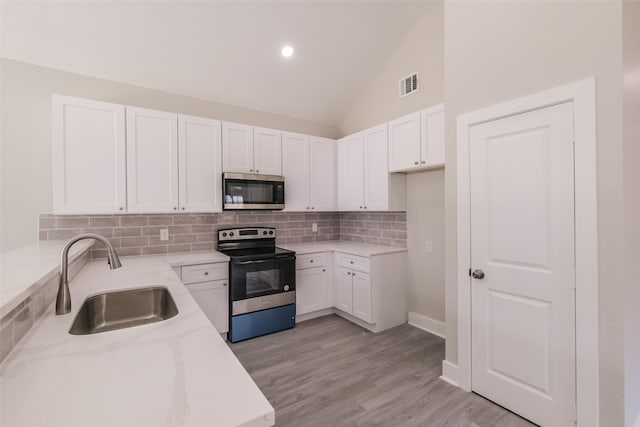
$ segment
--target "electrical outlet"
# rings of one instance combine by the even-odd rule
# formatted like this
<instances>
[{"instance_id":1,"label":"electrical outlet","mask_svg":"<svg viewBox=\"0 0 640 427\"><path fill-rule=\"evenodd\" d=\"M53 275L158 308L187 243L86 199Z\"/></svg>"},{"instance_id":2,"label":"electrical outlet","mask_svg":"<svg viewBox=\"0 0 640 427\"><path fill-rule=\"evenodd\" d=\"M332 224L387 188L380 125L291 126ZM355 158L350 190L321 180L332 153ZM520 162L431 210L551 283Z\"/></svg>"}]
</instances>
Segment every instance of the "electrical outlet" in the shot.
<instances>
[{"instance_id":1,"label":"electrical outlet","mask_svg":"<svg viewBox=\"0 0 640 427\"><path fill-rule=\"evenodd\" d=\"M161 241L165 241L169 239L169 236L168 229L161 229L160 232L160 239Z\"/></svg>"},{"instance_id":2,"label":"electrical outlet","mask_svg":"<svg viewBox=\"0 0 640 427\"><path fill-rule=\"evenodd\" d=\"M425 251L430 253L433 252L433 242L429 240L427 240L426 242L425 249L427 250Z\"/></svg>"},{"instance_id":3,"label":"electrical outlet","mask_svg":"<svg viewBox=\"0 0 640 427\"><path fill-rule=\"evenodd\" d=\"M317 223L312 223L312 232L317 232L318 230Z\"/></svg>"}]
</instances>

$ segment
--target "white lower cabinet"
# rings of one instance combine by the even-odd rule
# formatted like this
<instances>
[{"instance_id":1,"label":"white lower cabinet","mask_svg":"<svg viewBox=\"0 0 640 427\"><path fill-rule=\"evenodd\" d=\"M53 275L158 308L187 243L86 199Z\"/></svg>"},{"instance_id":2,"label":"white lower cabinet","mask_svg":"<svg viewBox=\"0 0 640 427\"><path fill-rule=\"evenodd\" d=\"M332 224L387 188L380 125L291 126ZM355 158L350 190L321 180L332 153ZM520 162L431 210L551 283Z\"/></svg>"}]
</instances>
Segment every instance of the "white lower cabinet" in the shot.
<instances>
[{"instance_id":1,"label":"white lower cabinet","mask_svg":"<svg viewBox=\"0 0 640 427\"><path fill-rule=\"evenodd\" d=\"M330 254L318 253L312 254L299 255L296 260L296 314L300 315L332 307L332 282L331 261Z\"/></svg>"},{"instance_id":2,"label":"white lower cabinet","mask_svg":"<svg viewBox=\"0 0 640 427\"><path fill-rule=\"evenodd\" d=\"M355 255L343 252L328 252L323 253L296 255L297 315L319 312L315 316L326 314L326 309L331 309L335 313L374 332L378 332L407 322L406 252L374 255L369 257Z\"/></svg>"},{"instance_id":3,"label":"white lower cabinet","mask_svg":"<svg viewBox=\"0 0 640 427\"><path fill-rule=\"evenodd\" d=\"M371 277L369 273L370 266L370 262L369 258L350 255L349 254L337 253L336 258L337 271L335 285L335 296L336 294L335 307L368 323L373 323L372 308L372 300Z\"/></svg>"},{"instance_id":4,"label":"white lower cabinet","mask_svg":"<svg viewBox=\"0 0 640 427\"><path fill-rule=\"evenodd\" d=\"M225 262L221 263L216 263L192 265L186 265L181 268L181 279L186 286L188 290L205 314L219 333L226 333L229 329L229 318L228 320L229 309L228 263Z\"/></svg>"}]
</instances>

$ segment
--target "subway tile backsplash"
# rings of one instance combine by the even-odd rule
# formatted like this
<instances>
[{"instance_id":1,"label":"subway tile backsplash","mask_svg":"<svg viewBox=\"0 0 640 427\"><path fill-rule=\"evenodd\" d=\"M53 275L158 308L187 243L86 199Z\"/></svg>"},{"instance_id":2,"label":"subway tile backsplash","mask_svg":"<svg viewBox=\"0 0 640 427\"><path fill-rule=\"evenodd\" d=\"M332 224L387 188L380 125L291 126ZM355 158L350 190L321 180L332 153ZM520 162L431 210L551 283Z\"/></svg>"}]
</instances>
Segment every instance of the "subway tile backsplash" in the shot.
<instances>
[{"instance_id":1,"label":"subway tile backsplash","mask_svg":"<svg viewBox=\"0 0 640 427\"><path fill-rule=\"evenodd\" d=\"M253 211L198 214L112 215L63 215L41 214L39 220L39 240L64 240L81 233L90 232L100 234L108 238L121 256L134 255L161 254L174 252L211 250L215 248L218 229L234 226L268 226L277 228L277 244L297 243L334 240L341 240L401 247L406 247L406 212L333 212L299 213ZM92 258L106 257L106 250L96 245L92 250ZM160 240L160 229L169 229L169 240ZM312 223L317 223L318 231L312 232Z\"/></svg>"}]
</instances>

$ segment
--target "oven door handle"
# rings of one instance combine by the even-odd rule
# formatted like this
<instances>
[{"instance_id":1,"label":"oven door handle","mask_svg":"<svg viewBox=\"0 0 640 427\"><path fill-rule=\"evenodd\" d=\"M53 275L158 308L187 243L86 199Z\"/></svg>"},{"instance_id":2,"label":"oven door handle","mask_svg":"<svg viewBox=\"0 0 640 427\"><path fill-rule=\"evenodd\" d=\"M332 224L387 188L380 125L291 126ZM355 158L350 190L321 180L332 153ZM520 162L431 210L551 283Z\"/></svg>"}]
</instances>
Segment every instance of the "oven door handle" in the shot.
<instances>
[{"instance_id":1,"label":"oven door handle","mask_svg":"<svg viewBox=\"0 0 640 427\"><path fill-rule=\"evenodd\" d=\"M288 256L286 257L279 257L262 260L237 261L231 261L231 264L236 265L260 264L270 262L285 260L285 259L289 258Z\"/></svg>"}]
</instances>

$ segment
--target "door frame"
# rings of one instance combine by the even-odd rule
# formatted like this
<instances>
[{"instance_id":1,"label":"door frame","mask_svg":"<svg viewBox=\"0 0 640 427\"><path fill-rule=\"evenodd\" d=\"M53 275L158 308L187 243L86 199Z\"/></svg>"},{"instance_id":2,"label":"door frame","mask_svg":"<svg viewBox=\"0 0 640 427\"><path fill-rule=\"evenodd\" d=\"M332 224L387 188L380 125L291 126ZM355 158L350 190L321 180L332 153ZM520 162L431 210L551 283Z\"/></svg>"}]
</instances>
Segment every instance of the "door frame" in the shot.
<instances>
[{"instance_id":1,"label":"door frame","mask_svg":"<svg viewBox=\"0 0 640 427\"><path fill-rule=\"evenodd\" d=\"M471 126L567 102L573 102L574 120L575 228L575 295L576 413L578 426L599 426L599 327L598 304L598 253L596 155L596 81L594 77L584 80L551 89L460 115L457 119L457 273L458 355L457 384L464 389L471 392L471 280L468 274L471 263L470 165L469 146L469 131Z\"/></svg>"}]
</instances>

